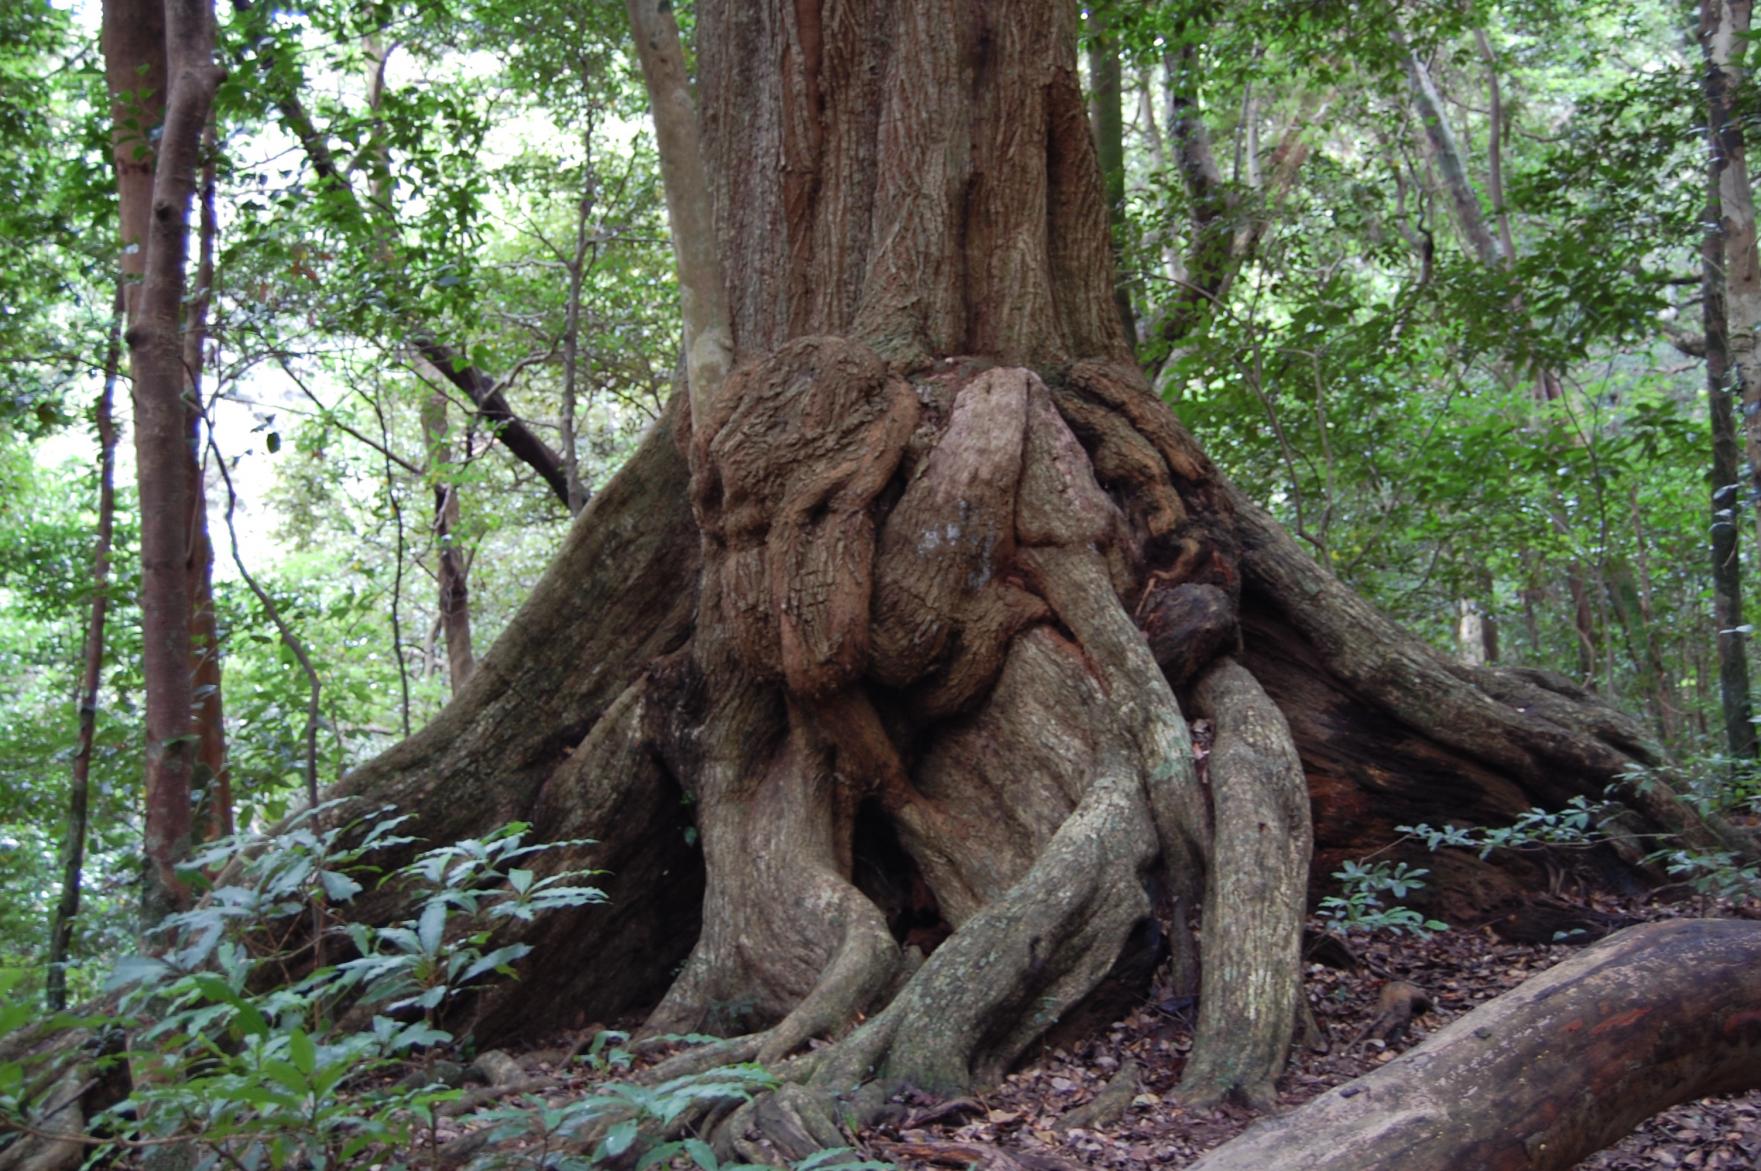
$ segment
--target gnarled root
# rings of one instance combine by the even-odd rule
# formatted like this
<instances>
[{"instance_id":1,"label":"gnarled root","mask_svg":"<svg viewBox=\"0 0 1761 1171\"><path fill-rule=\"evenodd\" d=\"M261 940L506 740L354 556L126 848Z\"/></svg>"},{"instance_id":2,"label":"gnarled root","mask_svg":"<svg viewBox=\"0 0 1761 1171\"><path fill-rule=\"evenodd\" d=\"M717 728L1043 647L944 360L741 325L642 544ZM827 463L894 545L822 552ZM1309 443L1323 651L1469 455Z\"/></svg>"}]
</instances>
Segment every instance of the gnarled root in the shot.
<instances>
[{"instance_id":1,"label":"gnarled root","mask_svg":"<svg viewBox=\"0 0 1761 1171\"><path fill-rule=\"evenodd\" d=\"M926 400L935 416L878 537L866 519L915 410L860 349L830 338L794 344L730 385L721 416L694 436L694 492L705 540L702 608L724 619L696 634L684 694L708 696L700 721L659 736L670 770L692 779L709 878L704 932L648 1029L698 1028L730 1003L765 1030L739 1047L774 1062L812 1038L854 1031L791 1066L792 1085L734 1112L722 1127L729 1150L794 1158L831 1139L841 1110L863 1116L895 1085L951 1095L998 1079L1036 1038L1099 983L1151 906L1147 887L1161 871L1189 898L1212 869L1204 935L1222 974L1207 998L1200 1091L1268 1099L1292 1030L1308 837L1305 801L1287 730L1246 670L1226 661L1203 676L1198 690L1221 727L1213 803L1199 784L1187 727L1163 669L1124 604L1133 525L1158 525L1190 569L1206 560L1171 535L1182 526L1179 497L1164 491L1162 514L1132 520L1109 499L1047 389L1030 371L991 369ZM873 899L851 881L853 826L862 809L886 819L952 932L871 1019L856 1022L890 983L902 950ZM1182 596L1163 619L1215 627L1204 662L1235 637L1212 596ZM781 414L829 420L780 463L760 456ZM1112 437L1118 466L1170 475L1163 454L1128 430ZM1242 1057L1224 1056L1240 1031L1261 1040ZM909 761L899 744L931 744Z\"/></svg>"}]
</instances>

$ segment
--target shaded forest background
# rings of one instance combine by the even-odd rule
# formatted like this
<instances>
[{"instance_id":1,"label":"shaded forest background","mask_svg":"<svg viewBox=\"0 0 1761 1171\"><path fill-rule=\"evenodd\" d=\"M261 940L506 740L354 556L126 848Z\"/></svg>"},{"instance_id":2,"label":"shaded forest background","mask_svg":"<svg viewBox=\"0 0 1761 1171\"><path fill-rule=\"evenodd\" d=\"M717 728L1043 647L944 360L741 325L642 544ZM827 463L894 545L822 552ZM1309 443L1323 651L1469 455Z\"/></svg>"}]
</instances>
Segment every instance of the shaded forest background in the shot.
<instances>
[{"instance_id":1,"label":"shaded forest background","mask_svg":"<svg viewBox=\"0 0 1761 1171\"><path fill-rule=\"evenodd\" d=\"M1557 670L1638 713L1707 785L1729 781L1717 645L1747 630L1712 613L1713 529L1756 549L1750 492L1713 475L1702 302L1708 154L1699 13L1666 3L1292 5L1188 1L1094 7L1087 19L1089 82L1120 94L1118 129L1095 119L1117 186L1122 308L1155 384L1220 465L1351 585L1452 655ZM620 4L531 2L240 7L221 14L222 85L213 122L213 235L202 454L216 562L214 592L230 803L238 826L263 827L303 800L314 667L318 780L329 782L430 718L522 599L579 509L658 415L676 377L679 317L653 147ZM14 160L0 175L0 359L8 374L0 452L0 768L0 966L42 970L57 881L98 498L93 406L105 377L118 279L110 116L93 13L18 2L0 12L0 120ZM91 841L72 956L75 989L93 988L107 958L132 946L141 824L142 690L136 509L126 437L92 769ZM222 793L213 770L201 778L210 811Z\"/></svg>"}]
</instances>

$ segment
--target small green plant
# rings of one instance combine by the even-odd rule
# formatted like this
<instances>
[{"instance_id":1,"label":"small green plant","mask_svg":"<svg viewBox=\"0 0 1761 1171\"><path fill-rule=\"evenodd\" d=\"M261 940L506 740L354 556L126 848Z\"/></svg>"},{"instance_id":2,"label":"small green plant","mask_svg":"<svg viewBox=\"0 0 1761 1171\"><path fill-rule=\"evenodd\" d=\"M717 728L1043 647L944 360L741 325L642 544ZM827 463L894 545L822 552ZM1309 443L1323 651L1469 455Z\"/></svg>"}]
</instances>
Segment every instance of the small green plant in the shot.
<instances>
[{"instance_id":1,"label":"small green plant","mask_svg":"<svg viewBox=\"0 0 1761 1171\"><path fill-rule=\"evenodd\" d=\"M1472 849L1483 859L1497 850L1592 846L1608 838L1598 823L1611 806L1577 796L1560 810L1527 809L1504 827L1435 827L1425 824L1398 826L1398 830L1423 842L1432 851L1447 847ZM1670 789L1702 814L1713 816L1752 812L1761 807L1761 762L1735 760L1720 755L1698 758L1670 772ZM1643 857L1646 864L1661 865L1666 873L1687 883L1699 894L1710 899L1741 899L1761 892L1761 866L1746 862L1733 852L1691 850L1666 837L1662 846ZM1661 770L1634 765L1623 774L1622 784L1642 789L1664 780Z\"/></svg>"},{"instance_id":2,"label":"small green plant","mask_svg":"<svg viewBox=\"0 0 1761 1171\"><path fill-rule=\"evenodd\" d=\"M1397 826L1397 831L1420 839L1432 852L1445 847L1472 849L1483 859L1499 849L1518 849L1548 846L1588 846L1603 840L1604 836L1597 827L1597 818L1605 812L1605 806L1592 804L1581 795L1571 799L1562 810L1550 810L1534 807L1520 813L1508 826L1492 827L1431 826L1427 824Z\"/></svg>"},{"instance_id":3,"label":"small green plant","mask_svg":"<svg viewBox=\"0 0 1761 1171\"><path fill-rule=\"evenodd\" d=\"M635 1057L626 1045L630 1038L629 1033L619 1030L601 1030L594 1036L587 1049L579 1055L579 1060L595 1072L607 1072L613 1069L629 1068Z\"/></svg>"},{"instance_id":4,"label":"small green plant","mask_svg":"<svg viewBox=\"0 0 1761 1171\"><path fill-rule=\"evenodd\" d=\"M484 838L469 840L428 851L392 877L424 891L418 917L386 928L353 923L345 928L359 956L337 966L338 988L362 987L366 1004L385 1003L391 1013L417 1009L432 1023L444 1005L481 977L494 973L511 976L513 963L531 952L523 942L490 948L497 919L529 920L548 910L604 902L603 892L571 881L579 875L561 874L538 880L532 870L511 865L533 853L563 844L524 845L521 838L528 826L515 822ZM468 925L463 933L449 929L461 919Z\"/></svg>"},{"instance_id":5,"label":"small green plant","mask_svg":"<svg viewBox=\"0 0 1761 1171\"><path fill-rule=\"evenodd\" d=\"M1708 899L1737 900L1754 896L1761 887L1761 867L1752 862L1745 863L1736 853L1725 851L1695 851L1684 849L1658 851L1648 857L1647 861L1660 862L1668 874L1685 882L1698 894Z\"/></svg>"},{"instance_id":6,"label":"small green plant","mask_svg":"<svg viewBox=\"0 0 1761 1171\"><path fill-rule=\"evenodd\" d=\"M745 1100L779 1085L777 1079L762 1067L748 1064L721 1067L668 1080L653 1086L618 1081L603 1083L587 1096L559 1107L532 1098L513 1106L479 1113L475 1119L493 1121L489 1144L502 1145L522 1139L524 1148L492 1164L499 1168L532 1167L550 1171L587 1171L630 1154L644 1134L662 1134L675 1129L684 1116L732 1100ZM716 1158L707 1143L693 1135L660 1142L641 1152L634 1169L644 1171L684 1154L705 1171L728 1171L734 1166L703 1161ZM591 1141L590 1155L564 1155L554 1153L560 1145L576 1146Z\"/></svg>"},{"instance_id":7,"label":"small green plant","mask_svg":"<svg viewBox=\"0 0 1761 1171\"><path fill-rule=\"evenodd\" d=\"M1447 929L1447 924L1424 916L1416 911L1398 903L1384 904L1384 895L1397 900L1425 886L1423 879L1429 870L1409 867L1406 863L1377 862L1368 865L1356 860L1348 860L1332 876L1340 881L1344 894L1323 897L1317 911L1329 931L1342 935L1358 932L1368 933L1383 930L1422 937Z\"/></svg>"},{"instance_id":8,"label":"small green plant","mask_svg":"<svg viewBox=\"0 0 1761 1171\"><path fill-rule=\"evenodd\" d=\"M1761 761L1718 754L1710 754L1685 761L1666 775L1672 790L1701 814L1712 818L1761 813ZM1690 849L1671 840L1645 857L1646 863L1662 865L1666 873L1685 882L1703 898L1733 900L1755 897L1761 890L1761 868L1733 852ZM1662 770L1633 766L1623 779L1638 789L1653 785L1666 778Z\"/></svg>"},{"instance_id":9,"label":"small green plant","mask_svg":"<svg viewBox=\"0 0 1761 1171\"><path fill-rule=\"evenodd\" d=\"M709 1143L694 1132L692 1124L719 1107L779 1088L778 1078L756 1064L738 1064L699 1071L650 1086L623 1081L607 1081L576 1101L557 1106L533 1095L513 1104L475 1112L472 1123L489 1123L488 1145L501 1150L481 1165L488 1171L531 1168L535 1171L591 1171L613 1162L632 1163L632 1171L645 1171L686 1160L701 1171L767 1171L760 1164L722 1163ZM579 1060L598 1072L626 1067L634 1060L625 1045L629 1035L613 1029L599 1032ZM795 1164L795 1171L893 1171L893 1164L863 1159L849 1147L822 1150ZM693 1045L716 1043L720 1038L701 1034L668 1035L657 1039ZM590 1154L570 1153L590 1146Z\"/></svg>"},{"instance_id":10,"label":"small green plant","mask_svg":"<svg viewBox=\"0 0 1761 1171\"><path fill-rule=\"evenodd\" d=\"M112 985L120 996L121 1022L133 1031L134 1067L149 1071L105 1125L126 1143L187 1141L200 1168L408 1168L425 1132L427 1155L435 1154L435 1107L458 1096L457 1091L392 1076L412 1060L427 1061L450 1052L456 1039L440 1025L444 1006L484 978L509 975L528 945L493 943L496 925L604 900L603 894L566 873L541 879L517 863L558 844L526 845L518 822L486 837L431 850L383 880L404 884L419 910L411 920L384 927L337 923L335 910L384 876L370 859L375 850L411 841L394 833L401 820L381 810L330 829L318 829L325 806L312 811L271 842L217 844L192 859L191 882L219 873L196 907L166 920L163 952L119 963ZM309 964L346 937L351 958L288 980L298 961ZM384 1007L363 1028L340 1028L336 1009L347 1003ZM273 942L277 923L311 928L292 955ZM20 1117L18 1104L5 1099L6 1071L0 1068L0 1117Z\"/></svg>"}]
</instances>

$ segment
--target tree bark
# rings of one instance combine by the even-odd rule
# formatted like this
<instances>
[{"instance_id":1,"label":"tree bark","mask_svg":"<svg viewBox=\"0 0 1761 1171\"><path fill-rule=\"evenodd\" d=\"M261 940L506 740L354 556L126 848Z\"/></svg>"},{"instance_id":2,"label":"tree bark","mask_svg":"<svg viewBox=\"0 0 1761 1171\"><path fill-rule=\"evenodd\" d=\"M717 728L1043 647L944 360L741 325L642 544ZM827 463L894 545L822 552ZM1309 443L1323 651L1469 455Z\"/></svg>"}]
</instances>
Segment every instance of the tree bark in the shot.
<instances>
[{"instance_id":1,"label":"tree bark","mask_svg":"<svg viewBox=\"0 0 1761 1171\"><path fill-rule=\"evenodd\" d=\"M67 1007L67 974L73 930L80 906L89 798L89 779L105 645L106 625L110 599L110 563L115 512L115 461L116 431L113 413L114 388L120 372L124 292L119 281L105 358L103 386L94 411L99 441L99 498L92 567L92 595L78 695L78 725L68 793L68 816L61 849L62 879L60 895L52 916L45 980L45 1002L52 1011Z\"/></svg>"},{"instance_id":2,"label":"tree bark","mask_svg":"<svg viewBox=\"0 0 1761 1171\"><path fill-rule=\"evenodd\" d=\"M1741 920L1678 920L1634 927L1610 937L1459 1019L1402 1057L1236 1139L1192 1164L1190 1171L1247 1171L1300 1167L1316 1171L1446 1171L1463 1167L1540 1171L1569 1168L1628 1133L1646 1118L1677 1103L1761 1086L1761 927Z\"/></svg>"},{"instance_id":3,"label":"tree bark","mask_svg":"<svg viewBox=\"0 0 1761 1171\"><path fill-rule=\"evenodd\" d=\"M1742 101L1747 81L1743 59L1751 30L1751 0L1707 0L1701 6L1701 39L1709 71L1708 86L1717 86L1724 116L1708 132L1716 135L1716 166L1720 204L1720 233L1723 238L1727 341L1732 376L1742 415L1745 451L1749 465L1749 502L1761 499L1761 255L1754 202L1746 162L1746 144L1741 119L1732 115Z\"/></svg>"},{"instance_id":4,"label":"tree bark","mask_svg":"<svg viewBox=\"0 0 1761 1171\"><path fill-rule=\"evenodd\" d=\"M133 376L137 470L141 502L142 600L147 736L144 923L154 923L183 898L174 866L187 850L191 829L190 786L194 755L189 633L193 622L187 558L190 510L188 433L181 334L190 207L196 186L201 139L221 72L214 63L212 12L199 0L170 0L164 5L113 0L105 8L106 65L118 127L119 177L126 248L136 246L133 234L145 225L142 281L132 302L126 334ZM170 81L148 187L140 181L138 147L149 135L126 96L158 67Z\"/></svg>"},{"instance_id":5,"label":"tree bark","mask_svg":"<svg viewBox=\"0 0 1761 1171\"><path fill-rule=\"evenodd\" d=\"M1453 664L1358 599L1217 472L1132 363L1114 301L1105 198L1076 70L1074 9L1058 1L910 0L883 8L706 0L697 9L702 143L734 346L733 372L700 410L677 398L625 468L589 503L531 598L436 722L345 780L340 794L406 811L417 839L446 842L517 817L565 846L541 865L606 871L611 904L504 929L536 945L517 989L489 988L471 1009L479 1039L641 1010L648 1030L731 1033L715 1056L770 1062L791 1088L734 1113L717 1132L746 1156L792 1157L836 1134L834 1097L861 1115L901 1083L950 1094L990 1082L1098 985L1155 908L1151 888L1204 904L1202 998L1191 1096L1270 1100L1298 1001L1294 927L1305 908L1310 804L1317 857L1381 849L1411 820L1494 822L1601 790L1657 753L1636 725L1556 677ZM1728 848L1743 841L1654 786L1632 794L1636 822ZM1200 784L1185 712L1207 711L1220 737L1209 785ZM365 898L364 917L400 915L395 891Z\"/></svg>"},{"instance_id":6,"label":"tree bark","mask_svg":"<svg viewBox=\"0 0 1761 1171\"><path fill-rule=\"evenodd\" d=\"M588 227L594 208L597 183L594 174L591 122L582 137L584 155L584 190L576 211L574 249L568 268L569 281L563 341L562 399L561 406L561 444L568 505L571 515L578 515L588 498L580 477L577 408L580 385L580 340L584 281L599 247Z\"/></svg>"},{"instance_id":7,"label":"tree bark","mask_svg":"<svg viewBox=\"0 0 1761 1171\"><path fill-rule=\"evenodd\" d=\"M1729 120L1727 74L1716 62L1712 44L1718 36L1721 18L1718 0L1704 0L1701 6L1701 35L1707 58L1703 87L1707 108L1708 187L1707 228L1702 240L1702 318L1712 441L1711 462L1712 501L1711 552L1714 593L1713 620L1719 663L1719 694L1726 749L1733 757L1753 757L1761 750L1753 718L1744 626L1738 518L1746 501L1739 466L1739 447L1733 413L1725 266L1727 245L1722 192L1730 157L1725 153L1723 129Z\"/></svg>"},{"instance_id":8,"label":"tree bark","mask_svg":"<svg viewBox=\"0 0 1761 1171\"><path fill-rule=\"evenodd\" d=\"M198 831L206 841L232 834L234 827L230 772L227 764L220 647L212 585L214 553L210 530L202 458L206 420L201 393L214 277L216 144L211 114L203 135L204 158L199 189L198 259L183 325L183 364L186 376L187 464L190 506L187 566L191 596L190 652L197 745L194 780Z\"/></svg>"},{"instance_id":9,"label":"tree bark","mask_svg":"<svg viewBox=\"0 0 1761 1171\"><path fill-rule=\"evenodd\" d=\"M1125 260L1127 222L1123 103L1124 97L1123 73L1118 43L1111 30L1109 17L1101 7L1089 9L1090 33L1088 56L1091 91L1091 117L1107 202L1108 222L1117 279L1113 293L1125 339L1134 345L1137 337L1136 317Z\"/></svg>"},{"instance_id":10,"label":"tree bark","mask_svg":"<svg viewBox=\"0 0 1761 1171\"><path fill-rule=\"evenodd\" d=\"M679 33L669 0L629 0L627 7L650 100L666 196L671 238L677 264L683 322L687 389L694 416L706 415L712 398L729 372L734 348L726 285L716 238L710 192L698 138L698 120L693 104Z\"/></svg>"},{"instance_id":11,"label":"tree bark","mask_svg":"<svg viewBox=\"0 0 1761 1171\"><path fill-rule=\"evenodd\" d=\"M453 477L446 418L448 402L444 395L434 394L422 409L422 424L428 452L429 475L433 485L434 517L432 528L437 553L436 562L440 620L447 653L449 686L454 693L464 686L475 668L470 617L467 559L455 536L460 520L459 488Z\"/></svg>"}]
</instances>

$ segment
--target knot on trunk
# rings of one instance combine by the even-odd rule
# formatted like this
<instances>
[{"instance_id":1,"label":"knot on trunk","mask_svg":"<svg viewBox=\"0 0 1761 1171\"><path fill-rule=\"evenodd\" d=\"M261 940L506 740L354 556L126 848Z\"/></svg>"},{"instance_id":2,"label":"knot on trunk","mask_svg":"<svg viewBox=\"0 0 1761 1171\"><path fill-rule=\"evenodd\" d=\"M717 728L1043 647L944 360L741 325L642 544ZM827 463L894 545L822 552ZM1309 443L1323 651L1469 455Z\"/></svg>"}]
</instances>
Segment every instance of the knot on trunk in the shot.
<instances>
[{"instance_id":1,"label":"knot on trunk","mask_svg":"<svg viewBox=\"0 0 1761 1171\"><path fill-rule=\"evenodd\" d=\"M919 715L937 716L964 708L994 682L1013 636L1051 616L1026 549L1090 549L1110 558L1118 592L1132 589L1124 517L1095 481L1088 454L1064 420L1045 383L1032 370L953 362L910 384L863 344L838 337L799 338L731 376L691 441L693 507L705 542L703 609L721 620L741 665L760 681L782 681L797 699L824 699L866 676L887 687L910 690Z\"/></svg>"},{"instance_id":2,"label":"knot on trunk","mask_svg":"<svg viewBox=\"0 0 1761 1171\"><path fill-rule=\"evenodd\" d=\"M727 625L738 658L758 679L783 679L798 696L825 696L854 680L866 666L875 538L874 500L891 479L919 417L919 404L909 385L865 345L837 337L809 337L794 341L728 378L707 417L695 426L692 447L692 504L704 540L704 603Z\"/></svg>"}]
</instances>

